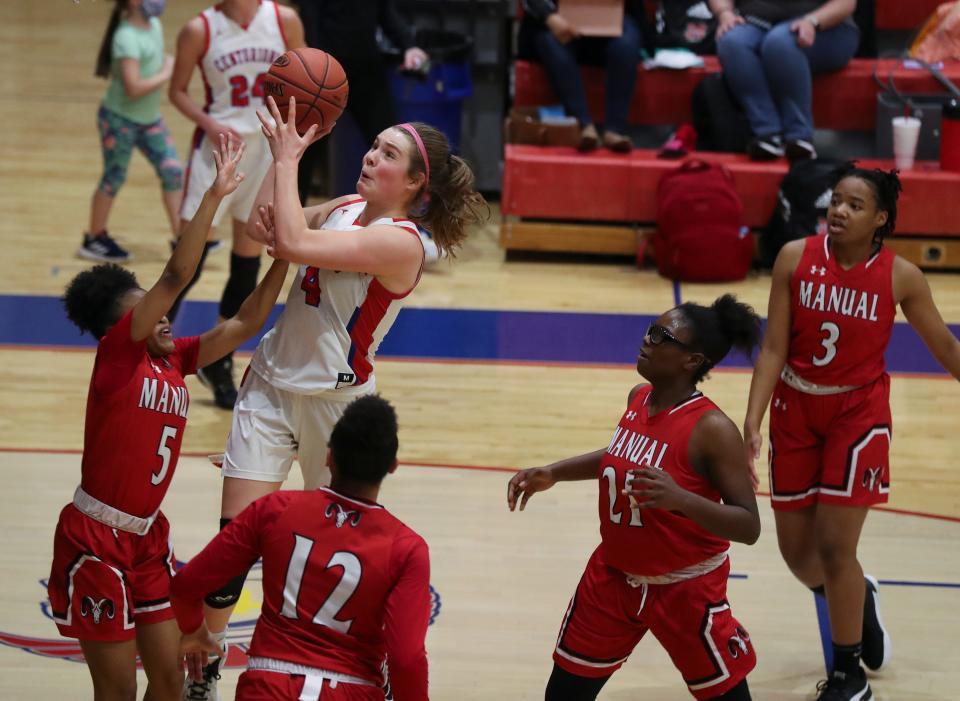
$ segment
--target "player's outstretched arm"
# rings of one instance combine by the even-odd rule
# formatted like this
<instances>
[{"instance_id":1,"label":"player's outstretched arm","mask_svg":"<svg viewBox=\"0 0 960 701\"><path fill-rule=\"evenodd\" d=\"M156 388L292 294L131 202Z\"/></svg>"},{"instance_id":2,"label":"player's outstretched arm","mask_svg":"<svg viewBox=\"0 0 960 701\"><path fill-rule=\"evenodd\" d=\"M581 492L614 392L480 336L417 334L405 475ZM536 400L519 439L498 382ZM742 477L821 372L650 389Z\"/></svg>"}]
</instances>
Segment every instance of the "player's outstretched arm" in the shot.
<instances>
[{"instance_id":1,"label":"player's outstretched arm","mask_svg":"<svg viewBox=\"0 0 960 701\"><path fill-rule=\"evenodd\" d=\"M936 307L928 282L920 269L915 265L898 256L894 263L894 295L908 321L922 339L935 358L951 375L960 381L960 343L947 326Z\"/></svg>"},{"instance_id":2,"label":"player's outstretched arm","mask_svg":"<svg viewBox=\"0 0 960 701\"><path fill-rule=\"evenodd\" d=\"M204 633L204 622L203 599L209 592L218 590L234 577L250 569L261 555L258 544L258 533L263 523L272 517L271 507L274 501L260 500L250 505L217 534L210 543L172 578L170 600L179 627L185 638L185 644L191 653L202 653L189 661L191 677L198 680L202 675L202 667L206 665L205 655L210 652Z\"/></svg>"},{"instance_id":3,"label":"player's outstretched arm","mask_svg":"<svg viewBox=\"0 0 960 701\"><path fill-rule=\"evenodd\" d=\"M418 537L403 561L398 578L387 599L385 609L384 633L390 684L395 701L428 701L428 662L425 647L425 639L429 622L432 603L429 585L430 568L428 548L425 542Z\"/></svg>"},{"instance_id":4,"label":"player's outstretched arm","mask_svg":"<svg viewBox=\"0 0 960 701\"><path fill-rule=\"evenodd\" d=\"M198 358L198 367L203 367L237 349L240 345L253 336L263 327L276 302L283 285L289 265L286 261L275 260L267 273L251 294L247 297L234 317L220 322L217 326L201 335Z\"/></svg>"},{"instance_id":5,"label":"player's outstretched arm","mask_svg":"<svg viewBox=\"0 0 960 701\"><path fill-rule=\"evenodd\" d=\"M303 207L304 216L308 227L317 230L336 208L349 201L357 198L356 194L338 197L320 204ZM272 164L263 180L252 210L254 212L265 211L269 207L273 208L273 203L275 183L275 169ZM262 244L273 247L275 243L274 233L268 238L265 230L258 226L261 222L259 217L251 216L247 221L246 233L249 237Z\"/></svg>"},{"instance_id":6,"label":"player's outstretched arm","mask_svg":"<svg viewBox=\"0 0 960 701\"><path fill-rule=\"evenodd\" d=\"M751 480L755 490L759 485L756 462L760 455L762 446L761 424L775 387L788 355L791 313L791 279L802 254L805 240L787 243L778 255L773 268L767 315L767 326L762 345L756 361L750 387L747 411L744 423L744 441L750 469Z\"/></svg>"},{"instance_id":7,"label":"player's outstretched arm","mask_svg":"<svg viewBox=\"0 0 960 701\"><path fill-rule=\"evenodd\" d=\"M760 523L755 495L752 487L740 434L733 422L718 410L707 413L700 419L691 436L688 447L691 464L720 492L722 503L715 502L680 487L667 472L650 467L630 471L624 494L635 500L640 508L657 508L681 512L703 528L720 537L748 544L754 544L760 535Z\"/></svg>"},{"instance_id":8,"label":"player's outstretched arm","mask_svg":"<svg viewBox=\"0 0 960 701\"><path fill-rule=\"evenodd\" d=\"M177 297L192 279L200 260L206 238L216 212L223 198L237 189L244 176L237 170L244 151L244 143L235 141L225 135L221 135L218 149L214 153L217 170L216 178L203 197L199 208L193 219L186 226L160 278L134 308L131 327L131 338L135 341L143 340L153 332L154 327L167 313Z\"/></svg>"},{"instance_id":9,"label":"player's outstretched arm","mask_svg":"<svg viewBox=\"0 0 960 701\"><path fill-rule=\"evenodd\" d=\"M514 511L519 503L519 510L523 511L532 494L549 489L561 481L579 481L597 478L601 460L606 451L601 449L596 451L562 460L545 467L529 468L518 472L508 481L507 501L509 510Z\"/></svg>"}]
</instances>

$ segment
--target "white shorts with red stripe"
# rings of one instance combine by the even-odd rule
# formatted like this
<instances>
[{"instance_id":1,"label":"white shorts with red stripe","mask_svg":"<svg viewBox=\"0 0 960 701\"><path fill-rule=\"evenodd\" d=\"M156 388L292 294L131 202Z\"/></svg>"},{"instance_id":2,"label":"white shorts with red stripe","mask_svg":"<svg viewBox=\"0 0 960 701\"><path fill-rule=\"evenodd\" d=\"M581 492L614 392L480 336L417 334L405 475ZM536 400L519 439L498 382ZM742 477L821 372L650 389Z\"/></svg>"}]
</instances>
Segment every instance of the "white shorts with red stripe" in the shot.
<instances>
[{"instance_id":1,"label":"white shorts with red stripe","mask_svg":"<svg viewBox=\"0 0 960 701\"><path fill-rule=\"evenodd\" d=\"M305 489L313 489L329 484L330 474L326 464L329 437L335 424L351 401L357 398L356 392L346 395L333 391L309 395L290 392L273 386L253 371L247 371L240 386L224 457L222 475L236 478L270 482L285 482L295 457L300 464ZM366 384L370 394L377 390L372 380Z\"/></svg>"}]
</instances>

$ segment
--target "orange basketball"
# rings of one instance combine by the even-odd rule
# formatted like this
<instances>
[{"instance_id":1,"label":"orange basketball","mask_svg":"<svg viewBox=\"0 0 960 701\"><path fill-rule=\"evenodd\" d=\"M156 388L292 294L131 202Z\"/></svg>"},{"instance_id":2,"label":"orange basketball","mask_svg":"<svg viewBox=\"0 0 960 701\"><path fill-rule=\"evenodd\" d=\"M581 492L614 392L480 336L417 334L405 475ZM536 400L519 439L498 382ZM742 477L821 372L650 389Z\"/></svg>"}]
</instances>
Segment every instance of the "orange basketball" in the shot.
<instances>
[{"instance_id":1,"label":"orange basketball","mask_svg":"<svg viewBox=\"0 0 960 701\"><path fill-rule=\"evenodd\" d=\"M302 135L315 123L321 131L328 129L341 115L347 103L348 93L348 83L344 70L337 60L322 50L309 48L288 50L274 61L264 81L264 93L273 97L283 118L287 119L289 98L293 96L296 100L296 126L298 133Z\"/></svg>"}]
</instances>

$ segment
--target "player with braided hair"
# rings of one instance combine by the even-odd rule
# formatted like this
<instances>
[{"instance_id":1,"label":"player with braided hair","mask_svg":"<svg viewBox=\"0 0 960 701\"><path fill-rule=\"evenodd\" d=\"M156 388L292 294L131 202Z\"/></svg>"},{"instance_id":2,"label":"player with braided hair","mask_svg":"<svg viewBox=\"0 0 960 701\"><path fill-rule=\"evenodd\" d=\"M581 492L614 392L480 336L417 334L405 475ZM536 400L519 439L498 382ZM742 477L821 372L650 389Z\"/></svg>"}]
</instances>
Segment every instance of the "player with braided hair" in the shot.
<instances>
[{"instance_id":1,"label":"player with braided hair","mask_svg":"<svg viewBox=\"0 0 960 701\"><path fill-rule=\"evenodd\" d=\"M826 596L833 639L834 669L820 689L819 701L867 700L873 696L860 662L874 671L890 659L890 639L881 623L876 579L864 575L856 554L861 532L870 507L887 501L890 487L889 453L892 431L889 397L890 381L883 362L898 305L938 361L960 380L960 344L942 320L922 271L884 246L884 239L894 231L901 185L897 173L850 167L836 181L827 215L828 233L788 243L779 253L773 269L766 334L753 376L743 432L752 466L761 450L760 425L770 405L770 489L781 553L793 574L815 593Z\"/></svg>"}]
</instances>

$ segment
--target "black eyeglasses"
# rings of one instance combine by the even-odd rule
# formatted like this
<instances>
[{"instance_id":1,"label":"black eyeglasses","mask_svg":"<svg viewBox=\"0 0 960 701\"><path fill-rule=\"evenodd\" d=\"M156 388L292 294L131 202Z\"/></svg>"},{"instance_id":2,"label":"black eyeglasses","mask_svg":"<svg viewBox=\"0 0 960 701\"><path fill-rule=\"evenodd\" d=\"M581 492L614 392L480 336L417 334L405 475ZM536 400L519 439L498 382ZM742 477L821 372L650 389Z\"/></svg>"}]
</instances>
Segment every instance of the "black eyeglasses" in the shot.
<instances>
[{"instance_id":1,"label":"black eyeglasses","mask_svg":"<svg viewBox=\"0 0 960 701\"><path fill-rule=\"evenodd\" d=\"M669 330L657 324L651 324L647 330L646 335L649 339L652 345L659 345L665 342L669 342L689 350L690 346L676 338Z\"/></svg>"}]
</instances>

